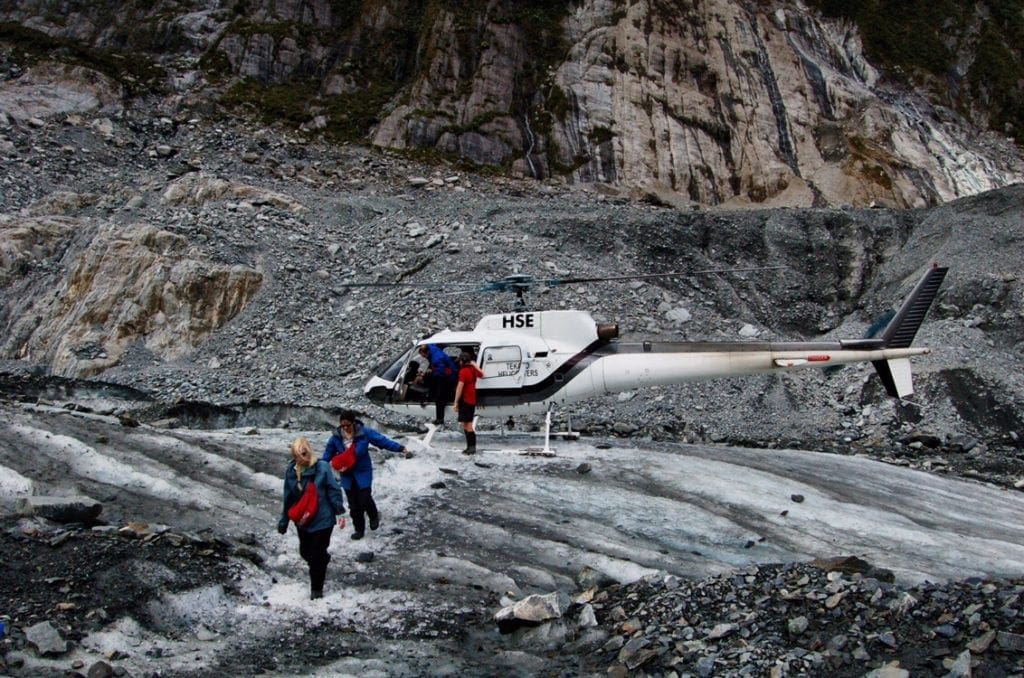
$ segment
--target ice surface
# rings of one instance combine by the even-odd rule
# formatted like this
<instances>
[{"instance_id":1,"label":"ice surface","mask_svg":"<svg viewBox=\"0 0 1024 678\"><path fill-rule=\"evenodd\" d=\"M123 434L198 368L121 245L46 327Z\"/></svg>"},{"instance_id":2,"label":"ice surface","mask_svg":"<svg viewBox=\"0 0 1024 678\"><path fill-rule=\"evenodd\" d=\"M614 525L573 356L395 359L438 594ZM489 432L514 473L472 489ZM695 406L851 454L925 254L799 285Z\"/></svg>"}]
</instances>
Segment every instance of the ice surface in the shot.
<instances>
[{"instance_id":1,"label":"ice surface","mask_svg":"<svg viewBox=\"0 0 1024 678\"><path fill-rule=\"evenodd\" d=\"M23 476L13 469L0 465L0 503L5 504L12 504L19 498L33 494L33 483L30 479Z\"/></svg>"},{"instance_id":2,"label":"ice surface","mask_svg":"<svg viewBox=\"0 0 1024 678\"><path fill-rule=\"evenodd\" d=\"M383 516L381 528L357 542L349 539L351 525L334 532L324 599L310 601L306 564L299 558L296 533L276 534L289 442L303 434L320 450L330 432L279 429L199 431L129 428L71 414L22 409L0 424L0 501L25 493L53 491L39 469L59 468L60 490L102 495L102 488L126 489L109 508L125 519L147 521L160 514L172 529L198 525L229 534L248 534L264 561L262 567L243 561L230 595L216 582L196 581L194 590L164 595L154 621L173 638L124 619L81 641L91 652L128 652L121 664L133 671L147 671L147 650L160 647L162 671L208 665L230 637L272 638L297 624L328 623L367 630L391 638L369 655L341 659L326 669L337 674L413 675L427 664L434 675L466 669L457 662L447 663L446 624L458 629L463 615L493 615L500 600L556 590L575 591L575 576L587 565L625 583L656 572L697 578L751 564L853 555L893 571L904 583L971 576L1018 576L1024 573L1024 494L860 458L790 450L754 450L712 445L677 445L632 441L556 441L550 455L539 452L536 437L480 433L476 457L461 456L462 435L444 430L411 460L376 450L373 494ZM355 561L363 551L375 554L372 563ZM24 464L25 449L34 450L33 464Z\"/></svg>"}]
</instances>

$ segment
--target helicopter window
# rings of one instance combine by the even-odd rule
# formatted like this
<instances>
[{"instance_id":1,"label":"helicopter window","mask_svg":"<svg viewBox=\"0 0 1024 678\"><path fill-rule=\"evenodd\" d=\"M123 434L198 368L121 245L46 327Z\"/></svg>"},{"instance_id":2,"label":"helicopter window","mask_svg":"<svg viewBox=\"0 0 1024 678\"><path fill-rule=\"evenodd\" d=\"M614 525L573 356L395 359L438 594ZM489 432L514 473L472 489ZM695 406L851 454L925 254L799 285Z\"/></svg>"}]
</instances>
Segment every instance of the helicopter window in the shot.
<instances>
[{"instance_id":1,"label":"helicopter window","mask_svg":"<svg viewBox=\"0 0 1024 678\"><path fill-rule=\"evenodd\" d=\"M414 349L410 349L392 362L382 364L376 373L381 378L388 381L394 381L398 376L403 366Z\"/></svg>"},{"instance_id":2,"label":"helicopter window","mask_svg":"<svg viewBox=\"0 0 1024 678\"><path fill-rule=\"evenodd\" d=\"M445 345L437 344L448 356L457 361L461 354L464 352L468 353L475 358L478 351L478 345L474 344L455 344Z\"/></svg>"},{"instance_id":3,"label":"helicopter window","mask_svg":"<svg viewBox=\"0 0 1024 678\"><path fill-rule=\"evenodd\" d=\"M494 377L516 376L520 371L522 363L522 352L520 346L499 346L484 349L479 363L485 378Z\"/></svg>"}]
</instances>

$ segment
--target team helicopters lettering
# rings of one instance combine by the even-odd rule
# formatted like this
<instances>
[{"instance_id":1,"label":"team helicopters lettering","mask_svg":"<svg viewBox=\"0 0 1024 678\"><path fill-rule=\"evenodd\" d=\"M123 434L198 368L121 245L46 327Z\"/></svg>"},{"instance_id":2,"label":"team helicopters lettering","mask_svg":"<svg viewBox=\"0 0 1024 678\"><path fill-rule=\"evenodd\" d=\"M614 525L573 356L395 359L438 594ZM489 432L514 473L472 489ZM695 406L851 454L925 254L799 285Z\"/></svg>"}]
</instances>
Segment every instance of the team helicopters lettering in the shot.
<instances>
[{"instance_id":1,"label":"team helicopters lettering","mask_svg":"<svg viewBox=\"0 0 1024 678\"><path fill-rule=\"evenodd\" d=\"M549 412L553 408L591 397L647 387L723 377L733 377L871 362L889 396L903 398L913 393L910 358L931 352L928 348L910 346L948 270L934 265L928 269L880 335L870 338L804 342L737 341L729 342L621 342L617 324L599 324L584 310L526 311L522 294L533 287L611 280L627 280L755 269L735 269L606 278L536 279L519 273L477 288L483 291L514 291L521 302L515 312L485 315L471 331L443 331L416 342L411 348L388 363L364 385L364 393L372 402L395 412L423 416L426 396L415 388L415 371L423 368L417 350L420 345L435 344L453 356L465 350L475 355L484 376L477 382L478 416L500 418L523 414ZM349 283L350 287L431 287L412 283Z\"/></svg>"}]
</instances>

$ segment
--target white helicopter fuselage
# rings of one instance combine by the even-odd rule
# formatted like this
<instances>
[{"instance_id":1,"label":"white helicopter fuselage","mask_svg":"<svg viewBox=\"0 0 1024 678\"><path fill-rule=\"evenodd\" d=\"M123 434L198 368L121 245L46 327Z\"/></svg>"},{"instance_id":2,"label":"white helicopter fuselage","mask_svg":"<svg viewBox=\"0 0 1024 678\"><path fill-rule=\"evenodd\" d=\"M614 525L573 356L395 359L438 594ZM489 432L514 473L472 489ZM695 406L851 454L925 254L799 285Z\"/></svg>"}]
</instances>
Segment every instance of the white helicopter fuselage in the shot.
<instances>
[{"instance_id":1,"label":"white helicopter fuselage","mask_svg":"<svg viewBox=\"0 0 1024 678\"><path fill-rule=\"evenodd\" d=\"M363 391L374 402L393 411L422 416L434 406L425 392L416 390L413 375L429 366L411 363L420 361L416 347L432 343L454 356L466 350L475 356L484 376L477 381L477 414L490 418L542 412L587 398L653 386L724 377L750 375L869 362L875 367L887 392L894 397L905 397L913 392L909 358L930 352L927 348L909 347L947 271L933 266L924 275L880 338L814 342L619 342L617 325L597 324L588 312L575 310L527 311L484 316L471 332L442 331L416 344L372 378Z\"/></svg>"},{"instance_id":2,"label":"white helicopter fuselage","mask_svg":"<svg viewBox=\"0 0 1024 678\"><path fill-rule=\"evenodd\" d=\"M792 350L782 345L765 344L761 347L745 343L736 343L733 350L702 350L699 344L674 343L661 345L663 351L656 353L632 352L601 357L575 378L550 401L562 404L600 394L611 394L645 387L667 385L718 378L751 375L879 360L895 360L928 353L926 348L861 351L842 350L840 345L814 346Z\"/></svg>"}]
</instances>

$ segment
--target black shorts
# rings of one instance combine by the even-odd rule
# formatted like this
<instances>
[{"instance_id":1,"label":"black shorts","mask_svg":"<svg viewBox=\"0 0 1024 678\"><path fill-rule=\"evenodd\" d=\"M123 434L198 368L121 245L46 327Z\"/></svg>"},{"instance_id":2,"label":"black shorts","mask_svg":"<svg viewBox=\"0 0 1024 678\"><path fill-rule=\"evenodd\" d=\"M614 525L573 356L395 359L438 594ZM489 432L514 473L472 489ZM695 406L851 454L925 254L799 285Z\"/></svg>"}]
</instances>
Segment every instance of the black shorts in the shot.
<instances>
[{"instance_id":1,"label":"black shorts","mask_svg":"<svg viewBox=\"0 0 1024 678\"><path fill-rule=\"evenodd\" d=\"M475 405L470 405L463 403L459 404L457 421L463 423L469 423L473 421L475 416Z\"/></svg>"}]
</instances>

